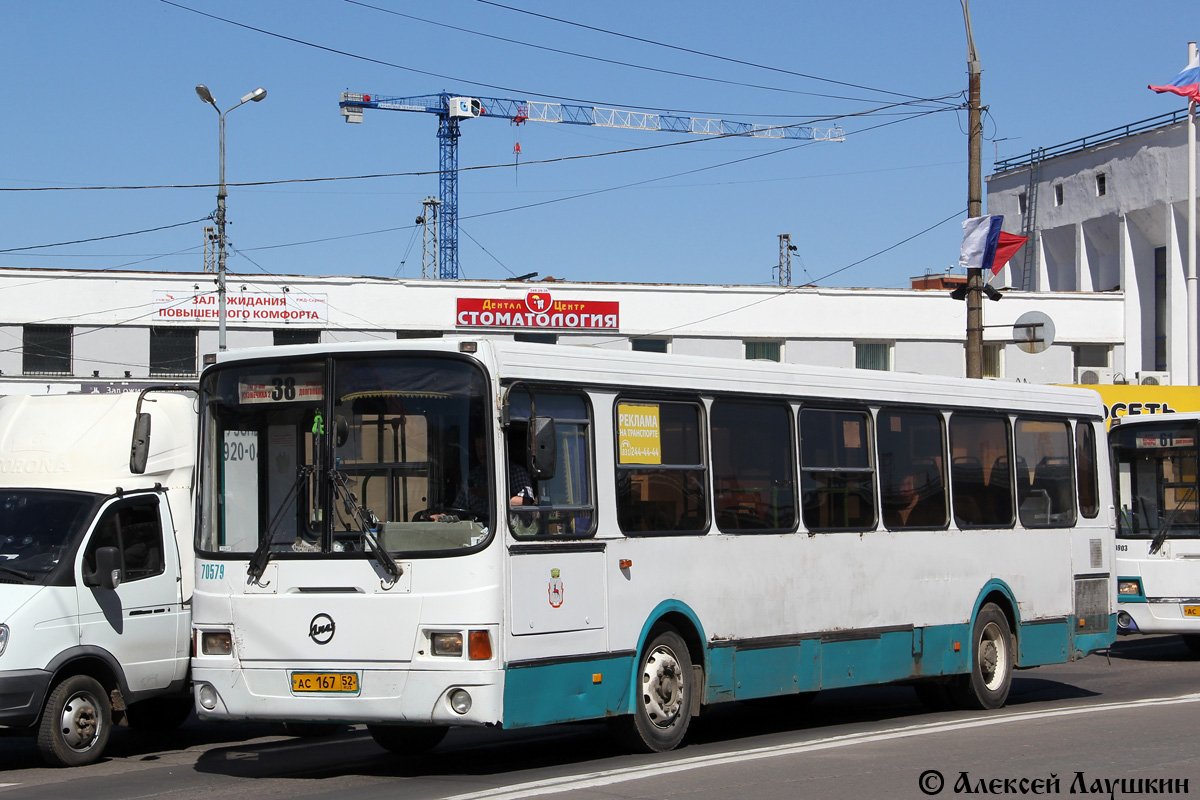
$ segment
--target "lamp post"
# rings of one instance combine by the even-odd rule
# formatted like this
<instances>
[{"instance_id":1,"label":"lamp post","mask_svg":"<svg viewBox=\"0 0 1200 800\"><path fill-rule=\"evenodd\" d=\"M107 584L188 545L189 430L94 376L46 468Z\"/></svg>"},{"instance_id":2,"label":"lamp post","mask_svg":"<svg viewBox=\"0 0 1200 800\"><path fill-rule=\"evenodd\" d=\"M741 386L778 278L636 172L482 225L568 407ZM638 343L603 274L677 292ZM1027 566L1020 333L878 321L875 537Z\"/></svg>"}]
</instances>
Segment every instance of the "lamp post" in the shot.
<instances>
[{"instance_id":1,"label":"lamp post","mask_svg":"<svg viewBox=\"0 0 1200 800\"><path fill-rule=\"evenodd\" d=\"M204 84L198 84L195 90L200 99L214 108L219 115L219 186L217 199L218 203L216 215L218 246L219 343L219 351L226 351L226 242L225 227L226 221L225 144L225 117L230 112L248 101L258 102L266 97L266 90L260 87L242 97L239 102L222 113L218 107L212 94Z\"/></svg>"}]
</instances>

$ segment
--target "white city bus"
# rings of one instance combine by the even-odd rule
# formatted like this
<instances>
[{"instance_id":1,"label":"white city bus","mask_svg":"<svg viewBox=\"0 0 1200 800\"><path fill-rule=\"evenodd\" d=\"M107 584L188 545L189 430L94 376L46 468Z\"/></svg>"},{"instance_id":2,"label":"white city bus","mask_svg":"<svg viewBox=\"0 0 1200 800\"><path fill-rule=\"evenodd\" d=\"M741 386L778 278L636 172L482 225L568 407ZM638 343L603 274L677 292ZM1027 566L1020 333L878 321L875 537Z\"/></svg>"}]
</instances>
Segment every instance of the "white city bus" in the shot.
<instances>
[{"instance_id":1,"label":"white city bus","mask_svg":"<svg viewBox=\"0 0 1200 800\"><path fill-rule=\"evenodd\" d=\"M1200 506L1198 502L1197 455L1200 413L1190 412L1114 418L1110 435L1117 498L1116 567L1118 578L1118 633L1179 633L1191 650L1200 654Z\"/></svg>"},{"instance_id":2,"label":"white city bus","mask_svg":"<svg viewBox=\"0 0 1200 800\"><path fill-rule=\"evenodd\" d=\"M710 703L768 697L806 698L824 688L911 681L929 703L992 708L1004 704L1014 668L1069 661L1110 645L1116 637L1113 514L1101 402L1086 390L556 346L441 339L424 341L281 347L225 353L204 373L193 672L198 711L206 718L365 724L382 747L407 754L437 745L449 726L522 727L605 717L632 749L661 752L679 744L692 717Z\"/></svg>"}]
</instances>

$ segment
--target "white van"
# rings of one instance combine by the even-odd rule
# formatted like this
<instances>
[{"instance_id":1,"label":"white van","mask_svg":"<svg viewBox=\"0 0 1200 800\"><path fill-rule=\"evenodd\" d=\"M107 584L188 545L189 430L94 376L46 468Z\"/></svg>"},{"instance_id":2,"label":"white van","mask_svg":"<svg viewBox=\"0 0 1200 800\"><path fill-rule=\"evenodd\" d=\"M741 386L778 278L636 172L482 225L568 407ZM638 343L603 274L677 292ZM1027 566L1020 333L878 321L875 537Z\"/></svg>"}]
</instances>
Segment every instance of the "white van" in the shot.
<instances>
[{"instance_id":1,"label":"white van","mask_svg":"<svg viewBox=\"0 0 1200 800\"><path fill-rule=\"evenodd\" d=\"M31 730L45 761L56 766L74 766L92 762L101 757L115 723L158 731L181 724L192 708L189 674L193 512L192 499L196 446L197 399L187 387L157 387L138 394L0 397L0 725Z\"/></svg>"}]
</instances>

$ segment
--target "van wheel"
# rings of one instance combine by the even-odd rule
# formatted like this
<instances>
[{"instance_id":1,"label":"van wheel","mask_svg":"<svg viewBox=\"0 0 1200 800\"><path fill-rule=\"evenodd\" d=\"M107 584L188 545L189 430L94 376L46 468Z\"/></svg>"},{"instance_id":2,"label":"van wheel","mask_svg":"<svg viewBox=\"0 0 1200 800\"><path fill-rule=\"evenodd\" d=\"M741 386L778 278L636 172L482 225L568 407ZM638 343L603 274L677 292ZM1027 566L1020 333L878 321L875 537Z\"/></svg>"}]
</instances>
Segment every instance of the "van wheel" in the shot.
<instances>
[{"instance_id":1,"label":"van wheel","mask_svg":"<svg viewBox=\"0 0 1200 800\"><path fill-rule=\"evenodd\" d=\"M190 695L183 697L165 697L148 699L131 704L125 714L130 727L143 732L164 732L173 730L181 725L190 715L194 706L194 702Z\"/></svg>"},{"instance_id":2,"label":"van wheel","mask_svg":"<svg viewBox=\"0 0 1200 800\"><path fill-rule=\"evenodd\" d=\"M432 750L443 740L449 730L448 726L367 725L368 730L377 744L390 752L399 755L418 755Z\"/></svg>"},{"instance_id":3,"label":"van wheel","mask_svg":"<svg viewBox=\"0 0 1200 800\"><path fill-rule=\"evenodd\" d=\"M75 675L65 679L53 689L46 703L38 729L37 740L38 750L45 761L52 766L79 766L91 763L99 759L107 744L112 726L111 704L103 687L94 679L85 675Z\"/></svg>"},{"instance_id":4,"label":"van wheel","mask_svg":"<svg viewBox=\"0 0 1200 800\"><path fill-rule=\"evenodd\" d=\"M685 642L674 629L668 628L660 632L647 646L641 658L635 689L635 710L632 715L610 718L609 727L618 740L634 752L664 752L672 750L680 744L689 726L693 694L698 689L694 686L692 663Z\"/></svg>"},{"instance_id":5,"label":"van wheel","mask_svg":"<svg viewBox=\"0 0 1200 800\"><path fill-rule=\"evenodd\" d=\"M971 654L972 663L970 674L956 676L950 684L950 690L956 706L965 709L994 709L1003 707L1010 689L1014 662L1013 639L1007 619L997 605L989 603L981 608L973 626Z\"/></svg>"}]
</instances>

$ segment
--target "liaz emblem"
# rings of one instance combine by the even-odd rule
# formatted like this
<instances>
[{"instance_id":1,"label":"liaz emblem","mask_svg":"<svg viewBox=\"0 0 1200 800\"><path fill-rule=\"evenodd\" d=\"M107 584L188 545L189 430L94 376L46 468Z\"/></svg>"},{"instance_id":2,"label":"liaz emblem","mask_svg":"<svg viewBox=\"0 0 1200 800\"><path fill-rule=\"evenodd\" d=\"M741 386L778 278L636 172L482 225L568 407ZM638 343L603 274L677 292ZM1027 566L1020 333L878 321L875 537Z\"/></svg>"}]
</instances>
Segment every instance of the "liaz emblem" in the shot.
<instances>
[{"instance_id":1,"label":"liaz emblem","mask_svg":"<svg viewBox=\"0 0 1200 800\"><path fill-rule=\"evenodd\" d=\"M551 579L548 585L549 604L554 608L559 608L563 604L564 594L563 582L560 578L560 570L554 567L551 571Z\"/></svg>"}]
</instances>

